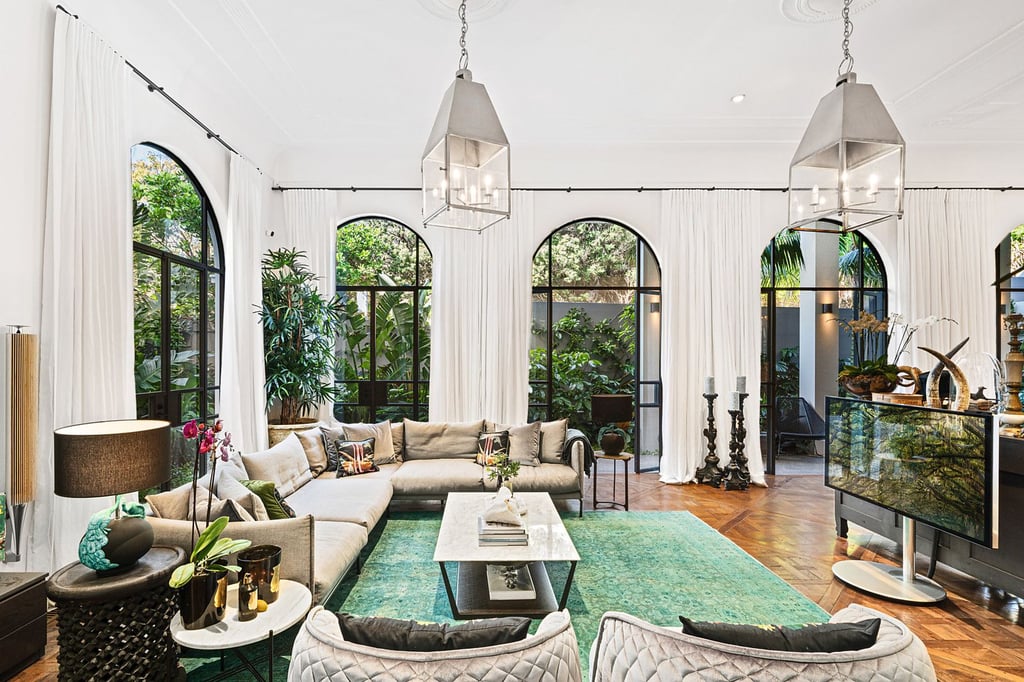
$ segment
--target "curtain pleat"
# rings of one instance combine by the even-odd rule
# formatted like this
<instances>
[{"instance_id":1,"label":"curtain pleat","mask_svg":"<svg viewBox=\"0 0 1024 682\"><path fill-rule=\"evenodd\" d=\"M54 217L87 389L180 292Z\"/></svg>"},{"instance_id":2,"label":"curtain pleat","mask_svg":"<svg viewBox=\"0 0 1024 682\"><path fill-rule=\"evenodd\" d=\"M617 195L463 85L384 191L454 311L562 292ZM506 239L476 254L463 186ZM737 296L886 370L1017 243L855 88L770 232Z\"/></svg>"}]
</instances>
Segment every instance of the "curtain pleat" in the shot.
<instances>
[{"instance_id":1,"label":"curtain pleat","mask_svg":"<svg viewBox=\"0 0 1024 682\"><path fill-rule=\"evenodd\" d=\"M246 452L266 449L268 444L262 326L256 313L262 301L260 262L261 237L263 233L263 182L259 171L250 161L232 153L230 157L227 221L222 232L226 278L224 285L224 310L219 413L238 448Z\"/></svg>"},{"instance_id":2,"label":"curtain pleat","mask_svg":"<svg viewBox=\"0 0 1024 682\"><path fill-rule=\"evenodd\" d=\"M55 13L49 166L44 247L40 369L39 462L36 500L32 509L24 570L50 572L77 559L77 546L91 514L111 505L110 499L71 499L54 496L53 429L76 423L135 417L132 234L126 64L83 23L61 12Z\"/></svg>"},{"instance_id":3,"label":"curtain pleat","mask_svg":"<svg viewBox=\"0 0 1024 682\"><path fill-rule=\"evenodd\" d=\"M337 201L335 192L328 190L289 190L284 193L284 241L286 245L306 252L310 268L318 277L318 289L322 296L329 300L336 292L336 245L338 221L337 216ZM324 403L316 416L324 423L333 423L333 403ZM325 381L333 381L335 377L325 377Z\"/></svg>"}]
</instances>

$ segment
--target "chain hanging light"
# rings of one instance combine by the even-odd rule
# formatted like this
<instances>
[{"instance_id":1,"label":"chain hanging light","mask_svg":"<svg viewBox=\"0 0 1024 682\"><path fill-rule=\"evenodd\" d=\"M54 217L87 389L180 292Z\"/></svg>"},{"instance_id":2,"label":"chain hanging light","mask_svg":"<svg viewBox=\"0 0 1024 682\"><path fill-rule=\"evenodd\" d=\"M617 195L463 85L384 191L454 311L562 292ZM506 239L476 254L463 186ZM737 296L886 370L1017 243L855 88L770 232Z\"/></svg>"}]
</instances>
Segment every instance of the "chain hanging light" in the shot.
<instances>
[{"instance_id":1,"label":"chain hanging light","mask_svg":"<svg viewBox=\"0 0 1024 682\"><path fill-rule=\"evenodd\" d=\"M461 57L454 81L445 93L425 149L421 167L422 172L424 225L480 231L510 216L509 143L483 83L474 82L468 66L466 4L463 0L459 8Z\"/></svg>"},{"instance_id":2,"label":"chain hanging light","mask_svg":"<svg viewBox=\"0 0 1024 682\"><path fill-rule=\"evenodd\" d=\"M796 230L839 233L851 232L893 217L902 218L903 204L905 142L872 85L858 83L853 68L854 61L849 50L849 41L852 30L850 15L851 0L845 0L842 14L844 23L843 55L835 88L820 100L791 163L789 183L789 228Z\"/></svg>"}]
</instances>

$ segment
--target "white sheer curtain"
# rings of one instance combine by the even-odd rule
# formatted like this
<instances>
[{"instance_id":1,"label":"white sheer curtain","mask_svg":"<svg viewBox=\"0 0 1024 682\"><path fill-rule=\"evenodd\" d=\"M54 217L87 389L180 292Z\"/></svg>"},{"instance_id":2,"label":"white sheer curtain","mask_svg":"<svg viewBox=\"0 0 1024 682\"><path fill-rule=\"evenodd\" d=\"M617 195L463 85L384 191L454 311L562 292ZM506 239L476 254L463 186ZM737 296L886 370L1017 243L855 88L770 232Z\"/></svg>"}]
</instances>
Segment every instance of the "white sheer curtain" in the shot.
<instances>
[{"instance_id":1,"label":"white sheer curtain","mask_svg":"<svg viewBox=\"0 0 1024 682\"><path fill-rule=\"evenodd\" d=\"M464 421L485 418L508 423L520 423L526 420L529 400L528 357L530 338L532 287L531 279L532 265L531 239L534 217L534 195L528 191L514 191L512 197L512 217L478 234L459 230L443 230L434 251L431 333L430 421Z\"/></svg>"},{"instance_id":2,"label":"white sheer curtain","mask_svg":"<svg viewBox=\"0 0 1024 682\"><path fill-rule=\"evenodd\" d=\"M284 243L306 253L311 270L319 276L318 287L322 296L329 299L336 293L336 244L338 220L337 215L337 201L335 192L328 190L289 190L284 192ZM333 403L324 403L320 408L318 418L326 423L333 421ZM325 379L333 382L333 376Z\"/></svg>"},{"instance_id":3,"label":"white sheer curtain","mask_svg":"<svg viewBox=\"0 0 1024 682\"><path fill-rule=\"evenodd\" d=\"M757 196L753 191L672 190L662 193L662 235L676 235L663 239L662 263L686 264L680 267L664 267L662 274L662 326L665 343L662 355L663 408L663 448L661 481L668 483L692 482L697 468L703 464L705 449L706 403L702 396L705 376L714 376L719 397L716 403L717 453L723 467L729 460L730 421L727 411L737 376L746 376L748 396L743 409L746 429L745 451L753 484L765 485L759 438L760 313L759 251Z\"/></svg>"},{"instance_id":4,"label":"white sheer curtain","mask_svg":"<svg viewBox=\"0 0 1024 682\"><path fill-rule=\"evenodd\" d=\"M260 266L264 187L260 172L251 162L236 154L230 155L227 222L222 230L225 263L223 338L221 354L220 415L239 449L246 452L266 449L268 440L265 391L264 387L263 330L256 312L262 301Z\"/></svg>"},{"instance_id":5,"label":"white sheer curtain","mask_svg":"<svg viewBox=\"0 0 1024 682\"><path fill-rule=\"evenodd\" d=\"M532 237L534 222L534 192L518 190L512 192L511 218L483 232L483 259L484 267L481 289L482 295L480 316L483 342L483 360L480 402L484 417L508 424L522 423L527 420L529 399L529 352L532 316Z\"/></svg>"},{"instance_id":6,"label":"white sheer curtain","mask_svg":"<svg viewBox=\"0 0 1024 682\"><path fill-rule=\"evenodd\" d=\"M133 357L133 291L129 137L127 121L126 64L83 23L57 11L54 38L49 166L44 249L40 373L40 440L37 491L24 570L50 572L77 559L77 547L90 515L112 504L109 500L60 498L53 494L53 428L84 422L135 417Z\"/></svg>"},{"instance_id":7,"label":"white sheer curtain","mask_svg":"<svg viewBox=\"0 0 1024 682\"><path fill-rule=\"evenodd\" d=\"M991 352L996 346L995 329L991 318L992 306L978 305L979 292L989 292L996 277L992 247L981 237L987 225L990 193L983 190L930 190L907 190L905 213L897 228L897 267L889 281L896 295L889 312L898 312L911 321L932 315L954 318L959 325L944 323L921 329L913 339L910 357L903 356L901 363L929 369L936 364L935 357L916 349L921 345L945 353L967 336L971 340L954 360L960 360L969 352Z\"/></svg>"}]
</instances>

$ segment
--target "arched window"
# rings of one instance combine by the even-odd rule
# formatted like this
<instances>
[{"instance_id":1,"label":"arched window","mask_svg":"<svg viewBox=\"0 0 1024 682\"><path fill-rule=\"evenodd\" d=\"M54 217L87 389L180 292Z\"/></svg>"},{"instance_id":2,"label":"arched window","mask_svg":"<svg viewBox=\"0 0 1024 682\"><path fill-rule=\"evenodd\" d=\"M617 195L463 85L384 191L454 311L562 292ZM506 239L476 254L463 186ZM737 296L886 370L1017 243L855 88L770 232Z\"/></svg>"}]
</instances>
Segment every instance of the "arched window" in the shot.
<instances>
[{"instance_id":1,"label":"arched window","mask_svg":"<svg viewBox=\"0 0 1024 682\"><path fill-rule=\"evenodd\" d=\"M616 222L599 219L586 219L568 224L551 233L536 252L533 262L533 329L530 356L530 420L568 418L571 427L583 430L595 442L602 425L591 422L590 401L592 395L614 393L633 394L636 408L628 447L636 456L636 470L657 470L661 452L660 326L660 266L648 245L632 230Z\"/></svg>"},{"instance_id":2,"label":"arched window","mask_svg":"<svg viewBox=\"0 0 1024 682\"><path fill-rule=\"evenodd\" d=\"M859 233L838 234L784 230L773 238L761 256L762 284L762 372L761 381L762 433L765 437L766 471L775 474L778 454L789 455L815 454L821 442L812 439L776 437L781 422L798 422L793 430L814 428L815 416L823 413L825 396L838 394L837 376L842 365L848 363L851 353L851 339L834 320L838 318L849 321L868 311L880 319L887 316L887 280L881 259L873 246ZM799 468L821 470L823 460L801 457L784 463L793 470L777 473L812 473Z\"/></svg>"},{"instance_id":3,"label":"arched window","mask_svg":"<svg viewBox=\"0 0 1024 682\"><path fill-rule=\"evenodd\" d=\"M425 419L428 411L430 336L429 330L432 262L430 251L420 237L406 225L384 217L365 217L348 222L338 227L336 287L346 311L345 328L338 342L340 365L337 381L342 390L341 398L335 405L335 417L342 422L366 422L382 420Z\"/></svg>"},{"instance_id":4,"label":"arched window","mask_svg":"<svg viewBox=\"0 0 1024 682\"><path fill-rule=\"evenodd\" d=\"M996 248L997 271L997 302L996 321L999 330L996 336L999 341L995 356L1002 359L1008 351L1009 335L1002 325L1002 316L1012 311L1024 315L1024 225L1019 225L1010 232Z\"/></svg>"},{"instance_id":5,"label":"arched window","mask_svg":"<svg viewBox=\"0 0 1024 682\"><path fill-rule=\"evenodd\" d=\"M223 275L222 251L216 219L202 188L187 168L167 150L146 142L131 149L135 293L134 312L135 379L138 418L165 419L178 426L192 419L209 420L216 416L219 382L219 361ZM172 443L172 486L191 480L193 452L177 431Z\"/></svg>"}]
</instances>

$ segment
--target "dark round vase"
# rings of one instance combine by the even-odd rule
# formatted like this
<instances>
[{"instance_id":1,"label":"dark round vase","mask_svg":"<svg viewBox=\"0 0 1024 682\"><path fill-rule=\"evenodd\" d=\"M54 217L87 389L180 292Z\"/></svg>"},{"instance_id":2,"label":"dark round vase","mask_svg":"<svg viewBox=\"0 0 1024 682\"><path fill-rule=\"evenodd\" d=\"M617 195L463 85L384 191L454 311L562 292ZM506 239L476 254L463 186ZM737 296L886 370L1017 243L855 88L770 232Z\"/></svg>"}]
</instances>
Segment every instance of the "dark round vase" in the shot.
<instances>
[{"instance_id":1,"label":"dark round vase","mask_svg":"<svg viewBox=\"0 0 1024 682\"><path fill-rule=\"evenodd\" d=\"M277 600L280 588L280 569L282 551L280 547L272 545L257 545L240 552L238 556L238 563L241 568L240 576L243 580L245 575L252 575L254 584L258 585L259 598L270 604Z\"/></svg>"},{"instance_id":2,"label":"dark round vase","mask_svg":"<svg viewBox=\"0 0 1024 682\"><path fill-rule=\"evenodd\" d=\"M187 630L203 629L222 621L225 614L227 598L227 573L196 575L185 585L177 590L183 628Z\"/></svg>"},{"instance_id":3,"label":"dark round vase","mask_svg":"<svg viewBox=\"0 0 1024 682\"><path fill-rule=\"evenodd\" d=\"M112 519L108 524L107 543L104 548L104 552L108 560L112 563L117 564L119 568L127 568L135 564L152 546L154 539L154 533L151 525L143 518L126 516L119 519Z\"/></svg>"},{"instance_id":4,"label":"dark round vase","mask_svg":"<svg viewBox=\"0 0 1024 682\"><path fill-rule=\"evenodd\" d=\"M600 444L602 450L605 455L617 455L621 453L625 446L625 440L622 435L613 431L608 431L601 437Z\"/></svg>"}]
</instances>

